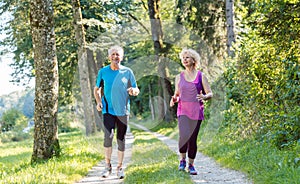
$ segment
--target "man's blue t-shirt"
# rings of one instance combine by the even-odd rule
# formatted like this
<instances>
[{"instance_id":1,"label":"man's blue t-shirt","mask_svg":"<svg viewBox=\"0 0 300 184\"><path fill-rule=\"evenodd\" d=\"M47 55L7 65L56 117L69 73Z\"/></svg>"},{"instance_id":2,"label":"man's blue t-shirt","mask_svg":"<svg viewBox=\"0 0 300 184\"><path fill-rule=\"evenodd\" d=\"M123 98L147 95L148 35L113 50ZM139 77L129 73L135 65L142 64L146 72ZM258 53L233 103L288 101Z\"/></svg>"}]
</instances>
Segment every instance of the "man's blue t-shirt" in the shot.
<instances>
[{"instance_id":1,"label":"man's blue t-shirt","mask_svg":"<svg viewBox=\"0 0 300 184\"><path fill-rule=\"evenodd\" d=\"M116 116L120 116L129 115L130 111L130 103L129 96L127 90L130 87L137 87L136 80L134 75L131 69L122 65L121 64L119 70L112 70L109 64L108 65L99 70L96 82L96 86L99 88L100 86L103 87L104 95L102 98L103 109L102 110L102 114L108 113Z\"/></svg>"}]
</instances>

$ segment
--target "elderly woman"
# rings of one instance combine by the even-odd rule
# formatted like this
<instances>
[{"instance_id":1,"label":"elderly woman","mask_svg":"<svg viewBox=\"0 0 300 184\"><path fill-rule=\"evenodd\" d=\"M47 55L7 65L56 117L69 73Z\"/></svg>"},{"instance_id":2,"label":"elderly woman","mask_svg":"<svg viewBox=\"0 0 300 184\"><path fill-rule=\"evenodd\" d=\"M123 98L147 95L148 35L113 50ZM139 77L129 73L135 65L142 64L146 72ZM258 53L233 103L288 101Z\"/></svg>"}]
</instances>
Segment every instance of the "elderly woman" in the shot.
<instances>
[{"instance_id":1,"label":"elderly woman","mask_svg":"<svg viewBox=\"0 0 300 184\"><path fill-rule=\"evenodd\" d=\"M195 50L191 49L183 49L179 55L182 64L186 69L176 76L175 81L175 92L170 102L170 107L174 106L174 103L178 102L177 114L178 118L179 136L179 150L181 158L180 162L179 169L180 170L184 171L186 167L186 152L188 155L188 172L192 175L197 175L194 165L194 160L196 156L197 150L197 139L200 128L201 123L204 118L204 107L203 100L209 100L213 95L210 86L207 79L202 72L196 69L200 63L200 56Z\"/></svg>"}]
</instances>

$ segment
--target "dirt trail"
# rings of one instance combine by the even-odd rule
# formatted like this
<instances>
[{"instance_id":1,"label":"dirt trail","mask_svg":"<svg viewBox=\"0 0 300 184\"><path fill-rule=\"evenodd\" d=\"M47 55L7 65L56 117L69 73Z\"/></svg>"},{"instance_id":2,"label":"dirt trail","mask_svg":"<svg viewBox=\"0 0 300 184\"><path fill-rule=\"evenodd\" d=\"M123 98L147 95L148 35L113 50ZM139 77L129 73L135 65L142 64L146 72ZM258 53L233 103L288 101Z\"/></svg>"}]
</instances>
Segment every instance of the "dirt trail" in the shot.
<instances>
[{"instance_id":1,"label":"dirt trail","mask_svg":"<svg viewBox=\"0 0 300 184\"><path fill-rule=\"evenodd\" d=\"M211 158L206 156L199 152L198 151L195 161L195 167L198 172L198 175L191 175L192 180L196 183L199 184L207 184L205 183L214 184L252 184L252 183L249 179L248 180L246 175L238 171L237 171L222 167ZM148 129L140 125L132 123L133 124L143 130L146 131L150 132L167 145L171 150L175 152L179 155L178 148L178 143L177 141L163 135L159 134L158 133L149 131Z\"/></svg>"},{"instance_id":2,"label":"dirt trail","mask_svg":"<svg viewBox=\"0 0 300 184\"><path fill-rule=\"evenodd\" d=\"M116 144L113 148L112 159L112 169L113 167L112 174L107 178L103 178L101 177L101 173L103 172L105 164L104 160L100 162L90 170L87 176L75 184L100 184L98 183L105 184L117 184L124 183L122 179L118 179L116 173L116 168L118 159L117 158L117 151ZM128 132L126 134L126 149L124 157L123 169L125 170L131 159L132 153L132 144L134 140L134 137L128 128ZM125 177L126 175L126 170L125 172Z\"/></svg>"},{"instance_id":3,"label":"dirt trail","mask_svg":"<svg viewBox=\"0 0 300 184\"><path fill-rule=\"evenodd\" d=\"M195 161L195 167L199 174L191 176L191 179L197 184L252 184L252 182L248 179L246 175L238 171L237 171L222 167L218 164L211 158L206 156L199 152L198 151ZM113 170L112 175L107 178L102 178L101 174L104 169L104 161L101 161L99 164L92 168L88 175L76 184L99 184L97 183L109 184L124 183L123 179L121 180L116 177L117 153L116 148L113 148L112 162ZM143 130L151 133L168 146L171 150L175 152L179 155L178 150L178 142L163 135L153 132L142 126L132 122L130 123ZM131 132L127 132L126 139L126 148L123 167L125 168L130 163L132 152L132 145L134 138ZM125 178L126 176L126 169L125 171Z\"/></svg>"}]
</instances>

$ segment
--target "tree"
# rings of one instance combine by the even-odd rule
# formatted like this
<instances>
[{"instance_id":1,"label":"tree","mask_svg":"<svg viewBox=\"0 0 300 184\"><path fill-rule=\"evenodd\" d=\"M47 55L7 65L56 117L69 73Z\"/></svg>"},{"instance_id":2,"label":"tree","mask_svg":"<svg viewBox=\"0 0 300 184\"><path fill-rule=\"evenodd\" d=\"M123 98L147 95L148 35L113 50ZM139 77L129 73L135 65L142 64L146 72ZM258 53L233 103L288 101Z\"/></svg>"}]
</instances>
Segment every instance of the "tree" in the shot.
<instances>
[{"instance_id":1,"label":"tree","mask_svg":"<svg viewBox=\"0 0 300 184\"><path fill-rule=\"evenodd\" d=\"M90 75L88 63L87 58L87 53L85 37L84 28L82 22L82 16L81 11L80 4L79 0L72 0L73 16L74 20L73 25L74 23L75 35L77 41L78 47L77 55L78 53L78 62L80 79L81 93L83 104L84 113L85 119L86 135L91 135L89 134L95 133L96 129L94 108L94 105L92 101L92 95L90 79Z\"/></svg>"},{"instance_id":2,"label":"tree","mask_svg":"<svg viewBox=\"0 0 300 184\"><path fill-rule=\"evenodd\" d=\"M233 50L231 50L232 48L232 43L235 42L234 22L234 0L226 0L226 13L227 31L227 54L232 57L234 54Z\"/></svg>"},{"instance_id":3,"label":"tree","mask_svg":"<svg viewBox=\"0 0 300 184\"><path fill-rule=\"evenodd\" d=\"M35 124L34 131L34 141L33 152L31 160L33 162L37 162L49 159L54 156L59 156L60 152L60 149L58 137L58 125L57 121L58 101L58 66L56 52L54 24L54 16L52 0L32 0L30 3L30 24L32 32L32 40L33 46L36 82L35 89L35 109L34 120Z\"/></svg>"},{"instance_id":4,"label":"tree","mask_svg":"<svg viewBox=\"0 0 300 184\"><path fill-rule=\"evenodd\" d=\"M0 126L1 128L0 133L2 132L6 132L11 130L14 129L17 120L23 118L24 116L20 111L14 108L13 108L4 112L1 118Z\"/></svg>"},{"instance_id":5,"label":"tree","mask_svg":"<svg viewBox=\"0 0 300 184\"><path fill-rule=\"evenodd\" d=\"M169 80L167 80L166 64L166 60L165 59L162 55L163 51L163 36L162 25L160 17L159 7L160 3L160 0L148 0L148 7L149 15L151 26L151 30L152 38L154 45L155 54L158 62L158 73L160 77L159 82L162 87L162 95L164 100L162 104L159 105L158 110L161 113L159 119L163 119L164 115L166 115L165 120L169 121L173 121L173 115L172 115L174 112L172 108L168 108L166 104L168 104L169 98L170 100L172 94L172 90L171 85Z\"/></svg>"},{"instance_id":6,"label":"tree","mask_svg":"<svg viewBox=\"0 0 300 184\"><path fill-rule=\"evenodd\" d=\"M289 149L299 143L300 135L299 121L300 113L299 99L300 93L299 67L300 20L296 18L300 16L300 2L292 1L277 1L269 0L258 3L250 2L245 3L247 12L243 11L239 12L240 7L236 6L236 11L237 17L243 16L243 30L236 39L239 43L239 47L235 49L236 58L232 59L225 73L226 89L228 100L226 104L228 109L225 114L225 120L223 124L231 133L227 132L228 138L233 140L254 138L259 142L265 141L276 146L280 149ZM236 25L240 26L238 20Z\"/></svg>"}]
</instances>

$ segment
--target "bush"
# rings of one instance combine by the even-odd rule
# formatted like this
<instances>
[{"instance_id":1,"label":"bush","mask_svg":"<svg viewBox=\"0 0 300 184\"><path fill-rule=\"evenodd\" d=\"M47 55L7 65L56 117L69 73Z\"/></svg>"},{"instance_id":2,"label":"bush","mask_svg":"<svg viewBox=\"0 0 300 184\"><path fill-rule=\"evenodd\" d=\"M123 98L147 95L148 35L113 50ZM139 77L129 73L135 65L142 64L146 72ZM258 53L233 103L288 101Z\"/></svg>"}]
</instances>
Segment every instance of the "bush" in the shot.
<instances>
[{"instance_id":1,"label":"bush","mask_svg":"<svg viewBox=\"0 0 300 184\"><path fill-rule=\"evenodd\" d=\"M10 131L14 129L17 131L19 131L27 126L27 122L28 120L22 113L22 112L16 109L10 109L3 113L1 120L1 131L4 132Z\"/></svg>"},{"instance_id":2,"label":"bush","mask_svg":"<svg viewBox=\"0 0 300 184\"><path fill-rule=\"evenodd\" d=\"M0 134L0 142L4 143L13 142L17 142L22 141L28 139L32 137L32 134L26 133L21 132L23 131L11 131L7 132L4 132Z\"/></svg>"}]
</instances>

